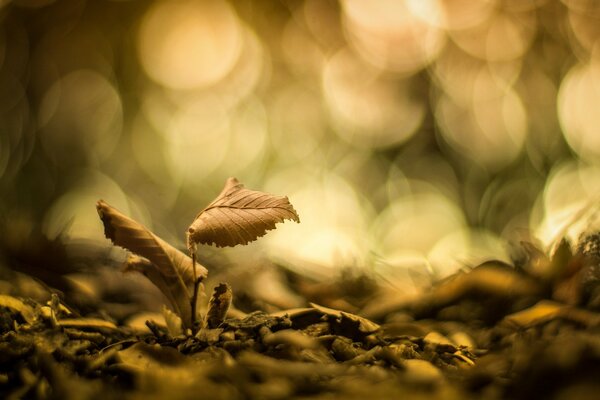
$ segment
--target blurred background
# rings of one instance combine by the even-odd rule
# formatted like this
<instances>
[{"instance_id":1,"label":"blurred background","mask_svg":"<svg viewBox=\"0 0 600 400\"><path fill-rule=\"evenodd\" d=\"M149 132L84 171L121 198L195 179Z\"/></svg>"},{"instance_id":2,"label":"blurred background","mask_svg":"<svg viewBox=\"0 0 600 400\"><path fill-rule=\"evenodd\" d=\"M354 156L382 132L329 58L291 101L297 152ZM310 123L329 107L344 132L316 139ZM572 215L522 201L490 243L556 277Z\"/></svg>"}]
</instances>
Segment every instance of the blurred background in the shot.
<instances>
[{"instance_id":1,"label":"blurred background","mask_svg":"<svg viewBox=\"0 0 600 400\"><path fill-rule=\"evenodd\" d=\"M345 266L357 266L389 281L404 282L415 273L441 277L485 259L509 260L508 242L536 236L547 247L564 234L574 237L594 223L600 191L600 4L593 0L349 0L211 1L67 0L0 0L0 240L6 264L14 254L38 254L45 269L52 242L59 237L70 243L94 243L110 249L94 206L100 197L174 244L183 247L184 233L194 216L219 193L227 177L235 176L249 188L288 196L301 217L301 225L288 222L252 245L223 250L201 247L201 258L224 257L237 266L266 257L317 279L328 279Z\"/></svg>"}]
</instances>

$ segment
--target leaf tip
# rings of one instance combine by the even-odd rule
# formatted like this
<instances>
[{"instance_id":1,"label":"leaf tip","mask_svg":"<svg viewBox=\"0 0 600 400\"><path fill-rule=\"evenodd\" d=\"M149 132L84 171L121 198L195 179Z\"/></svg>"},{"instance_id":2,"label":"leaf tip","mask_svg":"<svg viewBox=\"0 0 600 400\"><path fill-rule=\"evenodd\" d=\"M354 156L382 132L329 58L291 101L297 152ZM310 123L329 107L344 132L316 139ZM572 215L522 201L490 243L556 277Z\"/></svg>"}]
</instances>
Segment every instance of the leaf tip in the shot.
<instances>
[{"instance_id":1,"label":"leaf tip","mask_svg":"<svg viewBox=\"0 0 600 400\"><path fill-rule=\"evenodd\" d=\"M103 200L101 199L96 202L96 208L99 216L103 224L105 237L109 239L114 242L115 231L110 221L109 213L110 213L111 206Z\"/></svg>"},{"instance_id":2,"label":"leaf tip","mask_svg":"<svg viewBox=\"0 0 600 400\"><path fill-rule=\"evenodd\" d=\"M290 211L292 215L289 219L297 223L300 223L300 218L297 212L289 200L287 196L285 198L287 202L289 205Z\"/></svg>"},{"instance_id":3,"label":"leaf tip","mask_svg":"<svg viewBox=\"0 0 600 400\"><path fill-rule=\"evenodd\" d=\"M240 184L239 180L237 178L233 177L229 177L226 182L226 185L236 185Z\"/></svg>"},{"instance_id":4,"label":"leaf tip","mask_svg":"<svg viewBox=\"0 0 600 400\"><path fill-rule=\"evenodd\" d=\"M96 208L99 215L102 216L103 211L106 207L107 203L104 200L100 199L96 202Z\"/></svg>"}]
</instances>

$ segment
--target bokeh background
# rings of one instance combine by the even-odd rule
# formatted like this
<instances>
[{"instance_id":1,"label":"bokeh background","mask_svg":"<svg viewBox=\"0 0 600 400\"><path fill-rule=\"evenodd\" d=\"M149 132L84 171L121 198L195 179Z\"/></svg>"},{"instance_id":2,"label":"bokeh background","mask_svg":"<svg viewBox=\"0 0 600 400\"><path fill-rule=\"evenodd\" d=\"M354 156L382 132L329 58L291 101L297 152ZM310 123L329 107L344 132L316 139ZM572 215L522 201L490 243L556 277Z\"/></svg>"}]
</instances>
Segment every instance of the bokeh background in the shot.
<instances>
[{"instance_id":1,"label":"bokeh background","mask_svg":"<svg viewBox=\"0 0 600 400\"><path fill-rule=\"evenodd\" d=\"M219 192L226 178L233 175L250 188L288 196L301 216L301 224L286 223L254 244L220 252L239 264L263 255L325 280L350 264L389 279L402 279L411 269L441 277L486 258L509 259L508 242L536 236L547 247L564 234L574 237L594 223L600 191L600 4L593 0L290 0L270 1L0 0L0 219L2 248L15 248L38 234L51 240L61 236L72 242L97 242L107 247L94 203L101 198L150 227L167 240L183 247L184 233L195 215ZM201 253L210 254L216 250L200 248Z\"/></svg>"}]
</instances>

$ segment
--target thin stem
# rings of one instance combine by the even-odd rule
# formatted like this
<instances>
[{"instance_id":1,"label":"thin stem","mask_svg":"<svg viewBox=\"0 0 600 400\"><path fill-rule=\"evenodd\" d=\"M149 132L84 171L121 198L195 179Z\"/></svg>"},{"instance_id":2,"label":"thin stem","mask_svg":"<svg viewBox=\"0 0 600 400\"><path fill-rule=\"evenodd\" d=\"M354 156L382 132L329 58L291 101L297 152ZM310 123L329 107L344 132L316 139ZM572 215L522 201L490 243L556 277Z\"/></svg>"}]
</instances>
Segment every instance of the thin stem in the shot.
<instances>
[{"instance_id":1,"label":"thin stem","mask_svg":"<svg viewBox=\"0 0 600 400\"><path fill-rule=\"evenodd\" d=\"M196 263L196 257L195 252L192 252L191 255L193 267L193 276L195 282L197 280Z\"/></svg>"},{"instance_id":2,"label":"thin stem","mask_svg":"<svg viewBox=\"0 0 600 400\"><path fill-rule=\"evenodd\" d=\"M200 281L197 277L196 266L196 256L194 251L191 255L193 268L194 286L193 294L191 300L191 318L192 332L195 333L195 329L197 318L196 308L197 302L198 290Z\"/></svg>"}]
</instances>

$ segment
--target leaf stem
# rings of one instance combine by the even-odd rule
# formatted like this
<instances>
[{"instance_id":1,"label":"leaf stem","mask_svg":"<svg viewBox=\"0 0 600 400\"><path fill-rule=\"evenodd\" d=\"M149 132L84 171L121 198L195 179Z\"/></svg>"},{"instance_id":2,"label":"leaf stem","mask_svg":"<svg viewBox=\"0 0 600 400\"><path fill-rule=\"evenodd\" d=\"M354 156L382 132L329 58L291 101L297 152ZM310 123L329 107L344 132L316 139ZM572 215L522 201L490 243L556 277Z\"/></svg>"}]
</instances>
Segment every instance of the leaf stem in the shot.
<instances>
[{"instance_id":1,"label":"leaf stem","mask_svg":"<svg viewBox=\"0 0 600 400\"><path fill-rule=\"evenodd\" d=\"M197 277L196 266L196 258L195 251L192 251L191 254L193 269L194 285L193 294L191 300L191 326L192 332L194 335L196 330L197 314L196 310L197 302L198 292L200 281Z\"/></svg>"}]
</instances>

